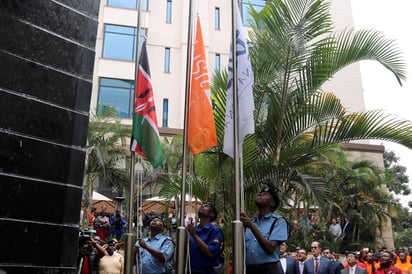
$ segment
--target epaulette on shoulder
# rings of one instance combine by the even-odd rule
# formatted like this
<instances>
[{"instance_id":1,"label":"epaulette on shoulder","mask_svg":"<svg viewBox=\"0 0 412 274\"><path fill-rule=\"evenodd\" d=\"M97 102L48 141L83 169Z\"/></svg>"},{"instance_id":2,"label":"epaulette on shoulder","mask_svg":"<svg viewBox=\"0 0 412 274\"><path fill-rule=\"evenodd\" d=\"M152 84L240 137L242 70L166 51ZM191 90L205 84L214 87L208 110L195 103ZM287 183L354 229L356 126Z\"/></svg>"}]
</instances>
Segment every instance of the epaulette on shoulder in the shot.
<instances>
[{"instance_id":1,"label":"epaulette on shoulder","mask_svg":"<svg viewBox=\"0 0 412 274\"><path fill-rule=\"evenodd\" d=\"M286 222L285 218L283 217L281 217L277 219L276 224L277 224L281 223Z\"/></svg>"},{"instance_id":2,"label":"epaulette on shoulder","mask_svg":"<svg viewBox=\"0 0 412 274\"><path fill-rule=\"evenodd\" d=\"M283 216L279 215L277 215L273 213L272 216L273 219L274 217L276 221L275 222L276 224L286 222L286 220Z\"/></svg>"}]
</instances>

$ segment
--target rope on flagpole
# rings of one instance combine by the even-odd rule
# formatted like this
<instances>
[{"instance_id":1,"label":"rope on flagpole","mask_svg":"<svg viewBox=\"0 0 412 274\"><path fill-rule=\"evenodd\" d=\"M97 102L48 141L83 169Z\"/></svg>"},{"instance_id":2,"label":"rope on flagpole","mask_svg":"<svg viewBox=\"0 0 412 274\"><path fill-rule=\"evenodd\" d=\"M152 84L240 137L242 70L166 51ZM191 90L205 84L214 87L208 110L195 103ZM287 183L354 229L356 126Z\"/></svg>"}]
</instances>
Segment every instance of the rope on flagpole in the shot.
<instances>
[{"instance_id":1,"label":"rope on flagpole","mask_svg":"<svg viewBox=\"0 0 412 274\"><path fill-rule=\"evenodd\" d=\"M136 227L137 225L136 231L137 239L142 238L144 237L143 232L144 222L145 220L143 219L144 213L142 205L143 205L143 185L144 169L142 163L142 157L138 157L138 168L139 166L137 173L137 185L136 206ZM138 264L140 273L142 273L142 269L143 265L141 264L142 263ZM139 220L138 211L139 207L141 210L140 216L141 220ZM141 252L138 253L138 258L141 263ZM141 221L141 226L139 225L139 221Z\"/></svg>"}]
</instances>

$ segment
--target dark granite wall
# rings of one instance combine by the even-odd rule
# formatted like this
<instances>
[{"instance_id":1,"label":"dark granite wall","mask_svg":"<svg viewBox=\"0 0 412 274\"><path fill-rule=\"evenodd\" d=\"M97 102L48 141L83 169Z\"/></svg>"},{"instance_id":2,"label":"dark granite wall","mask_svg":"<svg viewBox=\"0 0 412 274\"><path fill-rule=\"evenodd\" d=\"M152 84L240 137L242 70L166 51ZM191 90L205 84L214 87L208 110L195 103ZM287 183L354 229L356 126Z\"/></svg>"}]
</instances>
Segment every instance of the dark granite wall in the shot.
<instances>
[{"instance_id":1,"label":"dark granite wall","mask_svg":"<svg viewBox=\"0 0 412 274\"><path fill-rule=\"evenodd\" d=\"M76 273L76 266L82 186L89 107L90 103L98 17L99 0L1 0L0 5L0 248L0 273Z\"/></svg>"}]
</instances>

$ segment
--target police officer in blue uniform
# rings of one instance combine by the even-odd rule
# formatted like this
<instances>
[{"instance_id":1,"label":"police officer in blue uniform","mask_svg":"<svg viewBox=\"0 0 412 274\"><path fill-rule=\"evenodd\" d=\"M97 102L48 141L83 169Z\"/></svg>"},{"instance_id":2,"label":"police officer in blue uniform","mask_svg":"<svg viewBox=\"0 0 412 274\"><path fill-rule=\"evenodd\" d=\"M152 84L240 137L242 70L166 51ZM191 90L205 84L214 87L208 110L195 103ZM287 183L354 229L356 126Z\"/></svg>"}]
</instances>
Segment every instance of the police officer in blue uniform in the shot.
<instances>
[{"instance_id":1,"label":"police officer in blue uniform","mask_svg":"<svg viewBox=\"0 0 412 274\"><path fill-rule=\"evenodd\" d=\"M268 273L273 274L279 274L278 272L277 263L279 263L280 244L288 239L288 226L286 220L282 216L272 213L279 207L279 199L276 193L268 187L264 187L255 199L255 203L259 211L257 216L251 219L242 211L240 220L241 220L246 228L245 235L245 242L246 252L245 256L246 262L246 273L249 274L255 273L264 274Z\"/></svg>"},{"instance_id":2,"label":"police officer in blue uniform","mask_svg":"<svg viewBox=\"0 0 412 274\"><path fill-rule=\"evenodd\" d=\"M160 274L167 273L167 267L166 262L173 258L174 252L174 244L171 238L161 234L163 230L164 226L163 221L160 217L153 217L149 223L150 229L150 236L143 239L138 239L135 245L135 250L137 265L137 274Z\"/></svg>"},{"instance_id":3,"label":"police officer in blue uniform","mask_svg":"<svg viewBox=\"0 0 412 274\"><path fill-rule=\"evenodd\" d=\"M219 266L220 262L221 247L223 243L223 236L222 232L218 226L211 223L217 219L217 211L210 203L203 203L198 210L199 225L195 226L194 224L190 223L187 228L190 235L190 243L189 247L190 261L189 269L191 274L216 274L215 267Z\"/></svg>"}]
</instances>

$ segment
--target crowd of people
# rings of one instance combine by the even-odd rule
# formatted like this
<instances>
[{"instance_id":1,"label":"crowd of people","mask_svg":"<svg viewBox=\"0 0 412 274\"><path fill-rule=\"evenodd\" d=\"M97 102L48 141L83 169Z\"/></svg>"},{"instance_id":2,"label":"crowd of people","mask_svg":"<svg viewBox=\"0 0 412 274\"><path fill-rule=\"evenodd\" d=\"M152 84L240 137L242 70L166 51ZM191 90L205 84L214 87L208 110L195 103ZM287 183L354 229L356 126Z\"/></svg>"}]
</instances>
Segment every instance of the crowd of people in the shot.
<instances>
[{"instance_id":1,"label":"crowd of people","mask_svg":"<svg viewBox=\"0 0 412 274\"><path fill-rule=\"evenodd\" d=\"M343 255L338 256L330 247L322 247L320 242L314 241L310 244L310 249L300 248L288 253L288 222L284 217L273 213L279 207L279 197L271 188L265 187L255 196L255 202L258 212L257 216L250 218L246 213L241 212L240 219L245 229L245 256L246 274L367 274L412 274L412 246L406 252L402 247L393 252L384 248L378 252L365 247L358 251L348 251ZM224 243L223 232L216 223L218 214L214 206L209 203L204 203L198 209L196 222L187 218L185 224L187 228L188 244L186 274L214 274L223 273L224 260L222 255ZM162 217L152 214L149 218L139 207L138 214L134 221L136 226L144 231L134 245L135 270L137 274L168 273L175 273L174 267L176 246L173 238L164 234L165 228L165 221ZM97 228L104 227L106 223L112 224L111 218L122 223L122 216L117 214L109 218L103 214L103 218L96 216L92 226L96 229L96 235L92 237L86 237L81 246L81 252L79 258L79 273L83 274L100 273L123 273L123 256L119 250L122 245L117 239L116 229L112 230L110 241L99 235ZM338 237L342 234L350 233L351 225L348 217L342 225L335 217L331 222L330 231L334 237ZM176 216L172 214L167 220L170 224ZM229 272L232 269L229 263ZM99 272L93 272L94 268Z\"/></svg>"},{"instance_id":2,"label":"crowd of people","mask_svg":"<svg viewBox=\"0 0 412 274\"><path fill-rule=\"evenodd\" d=\"M115 214L111 215L107 212L107 208L104 204L98 214L96 211L96 207L91 207L91 211L88 217L88 230L95 230L97 235L101 240L105 240L109 238L115 238L119 241L125 231L127 223L126 218L122 215L120 209L116 209Z\"/></svg>"},{"instance_id":3,"label":"crowd of people","mask_svg":"<svg viewBox=\"0 0 412 274\"><path fill-rule=\"evenodd\" d=\"M408 274L412 273L412 247L408 248L408 253L403 248L399 248L395 251L389 250L384 247L378 252L368 248L363 248L359 251L346 251L343 256L335 253L331 248L321 246L320 242L314 241L310 247L310 252L311 256L309 259L307 250L303 248L297 248L294 252L286 253L287 243L281 243L279 270L274 273L283 274Z\"/></svg>"},{"instance_id":4,"label":"crowd of people","mask_svg":"<svg viewBox=\"0 0 412 274\"><path fill-rule=\"evenodd\" d=\"M196 274L211 273L216 273L217 267L222 265L221 257L223 244L223 234L220 228L216 224L217 211L210 203L203 203L198 210L198 223L196 224L188 218L187 227L189 242L189 250L188 273ZM134 247L136 273L143 274L162 273L166 274L175 273L174 266L174 262L175 244L172 238L163 234L165 225L162 217L155 215L150 216L143 214L143 211L139 208L140 213L135 219L136 224L147 236L142 238L138 238ZM102 240L102 235L97 228L104 227L107 221L105 211L102 210L103 214L100 213L95 219L101 216L106 217L93 221L93 226L95 233L88 233L81 236L78 265L80 274L91 274L95 273L104 274L120 274L124 273L123 266L124 261L122 253L120 249L123 243L119 243L116 237L116 233L112 232L111 238L107 241ZM144 222L148 222L147 227Z\"/></svg>"}]
</instances>

